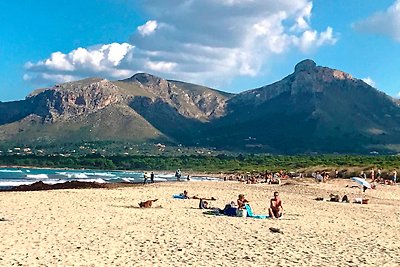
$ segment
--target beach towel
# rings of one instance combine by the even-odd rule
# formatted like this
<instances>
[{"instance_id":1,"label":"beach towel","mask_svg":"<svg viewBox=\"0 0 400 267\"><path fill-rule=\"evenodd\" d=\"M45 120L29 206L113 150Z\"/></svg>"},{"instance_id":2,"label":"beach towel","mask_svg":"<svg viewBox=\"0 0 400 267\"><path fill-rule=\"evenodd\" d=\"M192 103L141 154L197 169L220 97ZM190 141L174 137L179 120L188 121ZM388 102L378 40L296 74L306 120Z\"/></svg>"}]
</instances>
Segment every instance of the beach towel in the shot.
<instances>
[{"instance_id":1,"label":"beach towel","mask_svg":"<svg viewBox=\"0 0 400 267\"><path fill-rule=\"evenodd\" d=\"M257 215L253 214L252 210L250 206L251 205L245 204L245 207L247 211L247 217L249 217L259 219L265 219L270 217L267 215Z\"/></svg>"},{"instance_id":2,"label":"beach towel","mask_svg":"<svg viewBox=\"0 0 400 267\"><path fill-rule=\"evenodd\" d=\"M178 199L185 199L184 195L182 194L175 194L174 193L173 198Z\"/></svg>"}]
</instances>

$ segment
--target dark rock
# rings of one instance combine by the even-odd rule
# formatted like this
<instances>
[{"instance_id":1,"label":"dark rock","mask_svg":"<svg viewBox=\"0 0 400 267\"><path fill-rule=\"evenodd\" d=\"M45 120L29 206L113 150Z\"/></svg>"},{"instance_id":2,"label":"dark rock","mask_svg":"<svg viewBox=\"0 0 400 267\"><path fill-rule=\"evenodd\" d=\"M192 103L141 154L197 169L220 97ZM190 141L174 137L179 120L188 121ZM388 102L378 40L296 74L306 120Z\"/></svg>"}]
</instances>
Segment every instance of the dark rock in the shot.
<instances>
[{"instance_id":1,"label":"dark rock","mask_svg":"<svg viewBox=\"0 0 400 267\"><path fill-rule=\"evenodd\" d=\"M279 228L270 227L269 230L274 233L278 233L283 234L283 230L282 232Z\"/></svg>"},{"instance_id":2,"label":"dark rock","mask_svg":"<svg viewBox=\"0 0 400 267\"><path fill-rule=\"evenodd\" d=\"M295 67L295 72L305 71L309 71L317 69L316 68L316 64L313 60L307 59L298 63Z\"/></svg>"},{"instance_id":3,"label":"dark rock","mask_svg":"<svg viewBox=\"0 0 400 267\"><path fill-rule=\"evenodd\" d=\"M93 188L107 188L106 184L91 182L70 181L62 183L56 184L47 184L41 181L39 181L29 185L21 185L13 188L7 191L37 191L44 190L65 189L74 189Z\"/></svg>"}]
</instances>

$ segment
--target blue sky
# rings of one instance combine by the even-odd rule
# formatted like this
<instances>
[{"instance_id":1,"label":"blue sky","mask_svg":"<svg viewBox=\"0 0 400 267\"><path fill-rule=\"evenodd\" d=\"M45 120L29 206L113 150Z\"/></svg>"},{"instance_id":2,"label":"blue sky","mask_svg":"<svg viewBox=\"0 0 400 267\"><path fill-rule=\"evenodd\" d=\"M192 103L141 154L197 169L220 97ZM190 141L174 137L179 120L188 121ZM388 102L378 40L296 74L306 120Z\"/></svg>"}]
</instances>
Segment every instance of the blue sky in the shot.
<instances>
[{"instance_id":1,"label":"blue sky","mask_svg":"<svg viewBox=\"0 0 400 267\"><path fill-rule=\"evenodd\" d=\"M320 0L316 1L300 0L99 0L69 0L47 1L47 0L0 1L0 101L20 100L36 88L47 87L62 82L96 76L115 80L129 77L137 72L146 72L169 79L175 79L202 84L229 92L238 92L272 83L292 73L296 63L306 58L311 58L319 65L340 69L368 82L380 90L392 96L398 96L400 89L400 0L335 0Z\"/></svg>"}]
</instances>

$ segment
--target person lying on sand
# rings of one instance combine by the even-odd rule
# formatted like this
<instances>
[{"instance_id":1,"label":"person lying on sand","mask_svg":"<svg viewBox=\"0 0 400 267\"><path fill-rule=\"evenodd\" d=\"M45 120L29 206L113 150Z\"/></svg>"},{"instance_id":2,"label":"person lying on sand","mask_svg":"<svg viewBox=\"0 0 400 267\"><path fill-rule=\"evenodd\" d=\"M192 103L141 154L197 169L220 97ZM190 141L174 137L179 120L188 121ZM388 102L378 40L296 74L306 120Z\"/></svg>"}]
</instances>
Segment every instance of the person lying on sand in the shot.
<instances>
[{"instance_id":1,"label":"person lying on sand","mask_svg":"<svg viewBox=\"0 0 400 267\"><path fill-rule=\"evenodd\" d=\"M225 205L224 209L217 208L213 207L211 207L209 202L205 201L202 199L200 199L199 205L199 209L209 209L213 210L216 214L230 216L237 216L237 207L234 201Z\"/></svg>"},{"instance_id":2,"label":"person lying on sand","mask_svg":"<svg viewBox=\"0 0 400 267\"><path fill-rule=\"evenodd\" d=\"M188 196L188 191L184 190L183 195L182 193L183 199L190 199L189 194Z\"/></svg>"},{"instance_id":3,"label":"person lying on sand","mask_svg":"<svg viewBox=\"0 0 400 267\"><path fill-rule=\"evenodd\" d=\"M339 202L340 200L340 196L337 194L332 194L331 192L330 197L330 201L333 202Z\"/></svg>"},{"instance_id":4,"label":"person lying on sand","mask_svg":"<svg viewBox=\"0 0 400 267\"><path fill-rule=\"evenodd\" d=\"M217 208L213 208L211 207L209 202L204 199L200 198L199 204L199 208L202 209L215 209ZM217 210L221 211L220 209Z\"/></svg>"},{"instance_id":5,"label":"person lying on sand","mask_svg":"<svg viewBox=\"0 0 400 267\"><path fill-rule=\"evenodd\" d=\"M214 201L217 199L213 197L209 198L199 197L196 195L190 198L195 199L201 199L205 200Z\"/></svg>"},{"instance_id":6,"label":"person lying on sand","mask_svg":"<svg viewBox=\"0 0 400 267\"><path fill-rule=\"evenodd\" d=\"M238 209L243 209L245 208L245 204L249 202L250 201L246 200L243 194L239 194L237 202Z\"/></svg>"},{"instance_id":7,"label":"person lying on sand","mask_svg":"<svg viewBox=\"0 0 400 267\"><path fill-rule=\"evenodd\" d=\"M209 204L208 202L202 199L200 199L199 206L200 209L207 209L209 208L208 204Z\"/></svg>"},{"instance_id":8,"label":"person lying on sand","mask_svg":"<svg viewBox=\"0 0 400 267\"><path fill-rule=\"evenodd\" d=\"M278 192L274 192L274 196L270 201L269 216L272 218L279 218L281 217L283 213L283 209L282 202L279 196L279 194Z\"/></svg>"},{"instance_id":9,"label":"person lying on sand","mask_svg":"<svg viewBox=\"0 0 400 267\"><path fill-rule=\"evenodd\" d=\"M211 198L203 197L199 197L196 195L195 195L191 197L188 195L188 191L186 190L184 190L184 192L180 194L182 197L182 199L199 199L212 201L210 200L216 200L216 198L212 197Z\"/></svg>"},{"instance_id":10,"label":"person lying on sand","mask_svg":"<svg viewBox=\"0 0 400 267\"><path fill-rule=\"evenodd\" d=\"M220 210L220 213L228 216L236 216L237 208L237 207L234 201L229 202L231 203L226 204L223 210Z\"/></svg>"}]
</instances>

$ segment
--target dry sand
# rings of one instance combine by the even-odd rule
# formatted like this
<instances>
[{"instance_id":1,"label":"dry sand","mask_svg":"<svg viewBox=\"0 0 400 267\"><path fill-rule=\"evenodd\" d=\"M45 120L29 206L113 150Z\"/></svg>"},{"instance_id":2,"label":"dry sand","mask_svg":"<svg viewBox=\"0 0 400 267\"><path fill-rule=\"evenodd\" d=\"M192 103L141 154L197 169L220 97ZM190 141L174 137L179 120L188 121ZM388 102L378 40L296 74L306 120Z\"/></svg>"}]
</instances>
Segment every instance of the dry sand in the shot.
<instances>
[{"instance_id":1,"label":"dry sand","mask_svg":"<svg viewBox=\"0 0 400 267\"><path fill-rule=\"evenodd\" d=\"M325 184L317 184L312 181L302 182L293 180L287 185L248 185L235 182L199 182L161 183L129 188L64 190L32 192L0 192L0 217L7 221L0 221L0 266L235 266L400 266L400 186L381 186L376 190L367 190L365 195L372 202L367 205L313 201L316 196L328 197L329 193L347 194L352 198L361 196L361 190L345 187L350 181L331 181ZM178 193L188 189L190 195L217 197L217 201L212 201L212 205L221 208L229 201L236 200L238 193L244 193L256 214L267 214L268 200L276 189L280 192L285 210L284 219L276 220L204 215L204 210L197 209L198 200L178 200L172 198L172 194ZM151 209L138 209L138 202L155 198L159 199ZM270 232L269 227L280 228L283 234Z\"/></svg>"}]
</instances>

